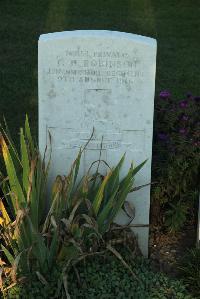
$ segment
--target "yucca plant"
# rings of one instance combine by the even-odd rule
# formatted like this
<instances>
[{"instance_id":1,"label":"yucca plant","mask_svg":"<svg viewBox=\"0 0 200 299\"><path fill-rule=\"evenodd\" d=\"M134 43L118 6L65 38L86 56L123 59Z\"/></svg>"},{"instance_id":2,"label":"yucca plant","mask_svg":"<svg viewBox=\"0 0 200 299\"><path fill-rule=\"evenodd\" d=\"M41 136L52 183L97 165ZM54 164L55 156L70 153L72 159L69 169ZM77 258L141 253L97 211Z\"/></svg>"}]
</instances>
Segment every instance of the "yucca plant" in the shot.
<instances>
[{"instance_id":1,"label":"yucca plant","mask_svg":"<svg viewBox=\"0 0 200 299\"><path fill-rule=\"evenodd\" d=\"M81 180L78 175L81 158L84 148L80 150L67 176L58 175L52 187L51 196L47 199L46 192L49 164L45 165L45 157L42 159L32 137L27 116L25 126L20 132L20 149L19 154L7 130L2 130L1 143L3 157L7 174L2 181L2 186L6 208L1 199L0 204L0 225L2 232L1 240L2 240L1 248L11 267L11 278L16 283L16 278L34 272L43 283L47 283L44 275L57 266L63 265L63 270L61 274L66 294L67 294L66 279L70 267L89 255L101 252L110 251L118 257L129 270L133 273L121 256L112 245L112 233L115 217L124 204L128 193L133 191L134 176L143 166L146 161L135 167L131 166L124 178L120 181L120 171L124 161L125 154L115 168L109 168L105 175L99 174L99 164L105 162L98 159L96 173L91 173L91 167Z\"/></svg>"},{"instance_id":2,"label":"yucca plant","mask_svg":"<svg viewBox=\"0 0 200 299\"><path fill-rule=\"evenodd\" d=\"M43 240L39 234L40 230L40 226L43 220L45 210L46 194L45 196L48 167L47 168L41 158L37 147L34 143L29 126L28 118L26 117L25 128L20 130L20 154L16 149L9 134L8 130L2 130L1 135L1 143L2 153L7 175L2 181L2 188L5 200L7 204L9 213L7 213L1 199L2 210L1 225L4 229L2 249L8 260L12 266L16 267L20 260L20 269L27 272L28 263L22 261L26 260L21 256L27 256L27 251L31 249L32 256L37 260L40 266L44 266L44 260L42 251L44 248Z\"/></svg>"}]
</instances>

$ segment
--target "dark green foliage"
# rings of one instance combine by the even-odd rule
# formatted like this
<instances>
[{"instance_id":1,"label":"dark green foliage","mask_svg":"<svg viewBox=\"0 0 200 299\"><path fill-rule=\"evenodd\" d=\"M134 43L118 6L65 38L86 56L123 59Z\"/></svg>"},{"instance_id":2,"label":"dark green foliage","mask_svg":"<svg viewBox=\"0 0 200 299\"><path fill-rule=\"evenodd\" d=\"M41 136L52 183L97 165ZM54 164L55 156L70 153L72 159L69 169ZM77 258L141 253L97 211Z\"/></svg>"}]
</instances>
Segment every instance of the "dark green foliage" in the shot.
<instances>
[{"instance_id":1,"label":"dark green foliage","mask_svg":"<svg viewBox=\"0 0 200 299\"><path fill-rule=\"evenodd\" d=\"M189 249L188 251L184 257L183 256L182 262L179 268L181 270L183 279L186 284L187 284L189 289L198 297L196 298L200 298L200 248Z\"/></svg>"},{"instance_id":2,"label":"dark green foliage","mask_svg":"<svg viewBox=\"0 0 200 299\"><path fill-rule=\"evenodd\" d=\"M192 212L197 203L199 189L200 173L200 124L199 120L200 106L200 97L195 97L188 93L185 98L178 102L174 100L168 91L162 91L155 112L154 154L153 158L155 165L153 174L155 179L158 183L153 190L153 201L159 203L162 208L164 221L170 231L174 232L180 230L189 214L191 220L195 220Z\"/></svg>"},{"instance_id":3,"label":"dark green foliage","mask_svg":"<svg viewBox=\"0 0 200 299\"><path fill-rule=\"evenodd\" d=\"M188 208L184 202L178 201L178 202L174 204L170 204L169 202L169 207L165 214L166 217L165 224L171 232L174 232L179 230L185 222L186 220L186 216Z\"/></svg>"},{"instance_id":4,"label":"dark green foliage","mask_svg":"<svg viewBox=\"0 0 200 299\"><path fill-rule=\"evenodd\" d=\"M156 299L190 299L195 298L188 294L182 282L178 280L169 279L166 275L159 273L153 273L148 260L141 258L134 259L130 258L130 253L126 253L127 260L136 274L139 281L134 279L114 256L108 255L105 257L96 257L89 258L77 265L76 270L72 269L69 274L68 279L69 292L72 299L80 298L85 299L104 299ZM47 285L42 284L36 277L30 277L30 282L22 286L14 289L9 293L10 297L6 296L5 298L10 298L37 299L41 298L45 299L54 298L66 298L66 295L62 297L63 291L56 282L59 276L61 281L62 278L58 271L55 271L47 277ZM123 250L123 256L125 253Z\"/></svg>"},{"instance_id":5,"label":"dark green foliage","mask_svg":"<svg viewBox=\"0 0 200 299\"><path fill-rule=\"evenodd\" d=\"M131 265L139 280L139 281L134 280L132 276L120 264L114 257L107 257L105 260L99 257L89 261L88 263L82 265L77 269L80 273L81 287L78 286L75 273L72 277L72 282L70 285L71 294L73 299L78 298L92 299L95 298L101 299L102 298L137 299L141 299L176 298L191 298L187 293L183 285L180 281L174 281L167 278L164 274L152 272L149 262L140 257L134 261L127 257L127 259Z\"/></svg>"},{"instance_id":6,"label":"dark green foliage","mask_svg":"<svg viewBox=\"0 0 200 299\"><path fill-rule=\"evenodd\" d=\"M4 293L4 298L13 299L31 299L54 298L58 288L58 280L60 277L60 273L55 267L51 273L50 271L48 275L46 278L47 283L45 284L40 280L38 278L35 273L27 277L25 282L21 284L19 283L14 287ZM8 284L9 286L10 282L8 279ZM63 298L61 297L55 297L58 298Z\"/></svg>"},{"instance_id":7,"label":"dark green foliage","mask_svg":"<svg viewBox=\"0 0 200 299\"><path fill-rule=\"evenodd\" d=\"M63 266L60 276L57 280L60 284L61 292L64 286L66 296L68 292L68 274L72 266L89 255L110 252L116 256L127 270L134 276L133 272L114 247L118 244L130 243L133 250L137 250L137 240L127 227L121 227L114 223L115 217L126 202L127 195L134 190L133 186L136 173L142 168L146 161L134 168L132 163L126 175L120 180L120 171L126 155L121 158L116 167L110 168L107 164L108 170L105 176L98 172L98 165L103 162L99 159L95 173L91 173L90 168L77 184L76 183L78 177L80 161L84 148L80 150L78 155L71 167L67 176L57 176L53 185L49 200L45 195L49 163L45 164L33 142L27 117L25 123L25 130L21 129L20 138L21 151L18 155L15 145L3 129L0 141L6 172L3 189L7 201L12 207L13 213L7 211L1 201L0 222L2 244L1 249L4 255L2 273L3 283L0 279L0 287L4 295L7 289L6 282L11 279L13 284L18 284L21 279L29 280L30 276L37 275L38 279L47 285L46 279L50 273L54 272L56 268ZM46 211L42 210L49 201L49 207Z\"/></svg>"}]
</instances>

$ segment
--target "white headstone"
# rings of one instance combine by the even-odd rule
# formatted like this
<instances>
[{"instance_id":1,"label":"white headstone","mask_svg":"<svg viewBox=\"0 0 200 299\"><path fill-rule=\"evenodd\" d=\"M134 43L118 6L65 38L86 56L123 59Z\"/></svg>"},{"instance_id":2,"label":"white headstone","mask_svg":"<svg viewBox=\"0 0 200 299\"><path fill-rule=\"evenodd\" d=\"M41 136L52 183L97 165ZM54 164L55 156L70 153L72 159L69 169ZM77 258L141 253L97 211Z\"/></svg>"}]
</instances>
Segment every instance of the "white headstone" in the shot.
<instances>
[{"instance_id":1,"label":"white headstone","mask_svg":"<svg viewBox=\"0 0 200 299\"><path fill-rule=\"evenodd\" d=\"M48 130L52 137L52 155L51 174L52 178L59 174L66 174L69 170L72 162L75 158L80 148L87 142L94 128L94 136L85 151L81 167L81 175L86 171L91 163L99 158L99 151L101 147L101 141L103 135L102 150L102 158L112 166L116 165L122 155L126 152L126 160L122 173L126 173L132 161L138 164L148 158L148 162L136 177L136 186L151 182L151 167L154 97L156 61L156 40L150 38L127 33L107 31L75 31L45 34L40 36L39 43L39 148L43 152L48 140ZM135 206L136 214L133 224L149 225L150 186L138 191L130 194L129 201ZM144 255L148 255L148 226L134 229L138 236L139 243ZM124 224L128 222L127 216L121 214L119 221Z\"/></svg>"}]
</instances>

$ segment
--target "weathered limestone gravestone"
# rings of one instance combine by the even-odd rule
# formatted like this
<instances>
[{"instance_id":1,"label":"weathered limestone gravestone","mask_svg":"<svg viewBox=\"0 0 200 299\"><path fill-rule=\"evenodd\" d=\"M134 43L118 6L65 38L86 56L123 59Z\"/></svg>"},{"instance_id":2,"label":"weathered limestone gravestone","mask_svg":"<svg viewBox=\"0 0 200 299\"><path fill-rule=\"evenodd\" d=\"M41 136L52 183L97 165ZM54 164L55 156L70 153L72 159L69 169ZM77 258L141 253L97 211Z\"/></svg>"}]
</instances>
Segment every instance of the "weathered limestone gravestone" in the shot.
<instances>
[{"instance_id":1,"label":"weathered limestone gravestone","mask_svg":"<svg viewBox=\"0 0 200 299\"><path fill-rule=\"evenodd\" d=\"M102 150L102 158L113 167L126 151L126 161L123 169L124 173L128 170L131 162L140 163L148 158L148 162L136 177L136 186L151 182L151 176L152 137L153 125L154 95L156 60L156 40L132 34L107 31L75 31L45 34L40 36L39 43L39 145L42 153L48 141L48 130L52 135L52 153L51 176L52 180L57 174L66 174L81 147L85 145L94 128L94 136L85 151L81 167L82 174L86 171L91 163L99 158L99 152L103 135ZM149 224L150 186L130 194L129 201L135 206L136 214L133 224ZM144 254L148 255L148 227L141 227L136 229L140 246ZM122 212L117 221L126 224L128 219Z\"/></svg>"}]
</instances>

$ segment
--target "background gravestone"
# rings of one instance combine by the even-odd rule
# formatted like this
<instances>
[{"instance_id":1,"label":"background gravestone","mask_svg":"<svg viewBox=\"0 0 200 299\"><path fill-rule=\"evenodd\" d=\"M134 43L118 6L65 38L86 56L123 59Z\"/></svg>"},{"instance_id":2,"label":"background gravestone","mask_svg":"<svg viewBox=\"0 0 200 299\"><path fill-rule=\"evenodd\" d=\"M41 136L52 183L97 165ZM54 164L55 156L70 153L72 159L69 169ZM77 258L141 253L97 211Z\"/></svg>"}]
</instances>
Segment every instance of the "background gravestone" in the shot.
<instances>
[{"instance_id":1,"label":"background gravestone","mask_svg":"<svg viewBox=\"0 0 200 299\"><path fill-rule=\"evenodd\" d=\"M103 135L102 150L102 159L106 160L110 166L115 166L125 151L126 157L122 175L126 173L132 160L137 164L148 158L148 162L137 176L135 185L149 183L151 179L151 167L154 97L156 58L156 40L132 34L108 31L89 31L75 31L45 34L40 36L39 43L39 139L40 152L43 152L48 141L48 130L52 135L52 159L50 175L50 182L58 174L66 174L69 170L72 162L76 157L80 147L84 146L91 135L94 127L94 136L84 153L81 166L81 176L85 172L93 161L98 159ZM129 195L128 200L135 205L136 214L133 224L149 225L150 186ZM139 244L144 254L148 255L148 227L134 229L138 236ZM118 218L119 222L124 224L128 221L127 217L121 212Z\"/></svg>"}]
</instances>

